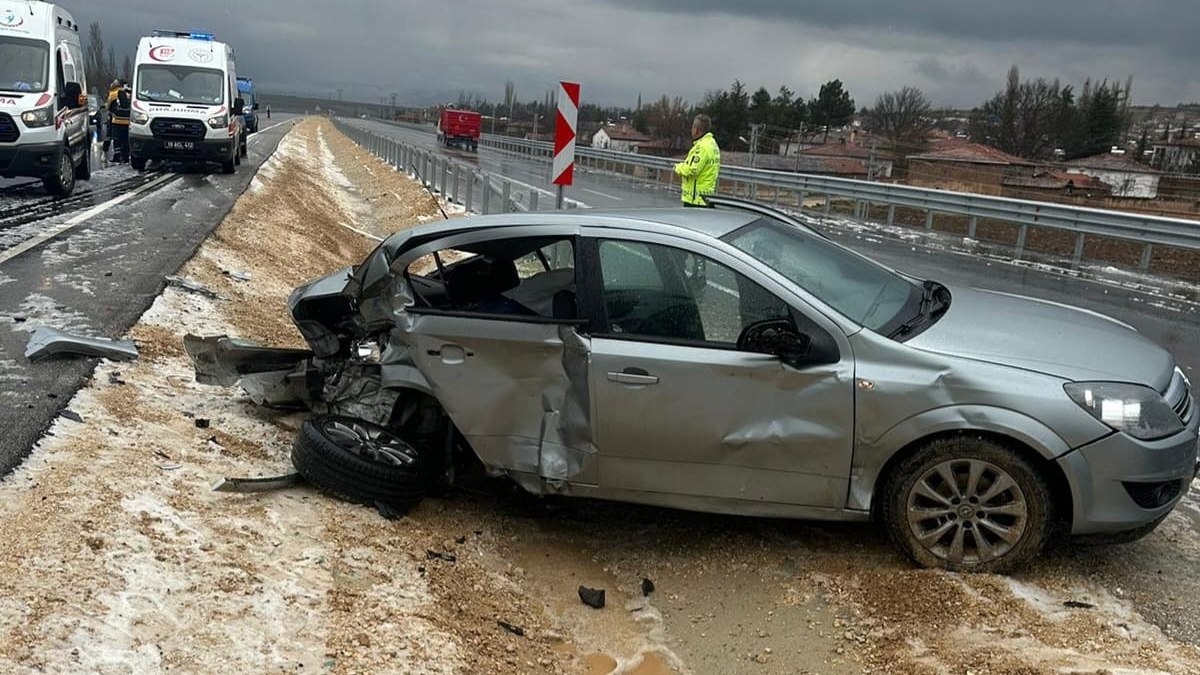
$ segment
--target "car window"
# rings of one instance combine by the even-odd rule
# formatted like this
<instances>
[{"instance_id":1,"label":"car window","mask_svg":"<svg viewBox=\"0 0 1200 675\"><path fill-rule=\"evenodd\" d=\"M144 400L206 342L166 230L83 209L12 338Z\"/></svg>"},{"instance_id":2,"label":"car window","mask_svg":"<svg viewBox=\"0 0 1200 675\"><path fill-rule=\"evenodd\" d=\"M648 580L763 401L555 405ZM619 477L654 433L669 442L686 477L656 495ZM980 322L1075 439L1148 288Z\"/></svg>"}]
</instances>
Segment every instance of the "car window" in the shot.
<instances>
[{"instance_id":1,"label":"car window","mask_svg":"<svg viewBox=\"0 0 1200 675\"><path fill-rule=\"evenodd\" d=\"M418 259L409 264L407 271L419 307L481 315L566 320L578 319L576 295L575 254L572 239L539 239L500 240L444 249Z\"/></svg>"},{"instance_id":2,"label":"car window","mask_svg":"<svg viewBox=\"0 0 1200 675\"><path fill-rule=\"evenodd\" d=\"M608 321L606 333L616 335L665 339L707 344L724 348L735 347L744 329L758 322L770 320L790 320L791 312L786 303L754 282L726 266L688 251L667 246L624 241L608 240L600 242L599 251L603 297Z\"/></svg>"}]
</instances>

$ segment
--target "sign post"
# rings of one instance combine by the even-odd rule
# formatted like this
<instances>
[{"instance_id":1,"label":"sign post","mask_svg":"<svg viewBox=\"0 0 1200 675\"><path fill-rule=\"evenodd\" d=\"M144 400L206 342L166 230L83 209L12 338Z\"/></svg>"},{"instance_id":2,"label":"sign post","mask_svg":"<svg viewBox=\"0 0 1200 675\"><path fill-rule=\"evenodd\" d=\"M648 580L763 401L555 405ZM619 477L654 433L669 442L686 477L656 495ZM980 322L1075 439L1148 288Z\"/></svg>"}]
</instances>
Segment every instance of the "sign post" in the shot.
<instances>
[{"instance_id":1,"label":"sign post","mask_svg":"<svg viewBox=\"0 0 1200 675\"><path fill-rule=\"evenodd\" d=\"M562 209L564 200L564 187L572 184L576 142L576 134L580 89L579 83L560 82L555 129L554 152L552 168L552 183L558 186L557 192L556 209Z\"/></svg>"}]
</instances>

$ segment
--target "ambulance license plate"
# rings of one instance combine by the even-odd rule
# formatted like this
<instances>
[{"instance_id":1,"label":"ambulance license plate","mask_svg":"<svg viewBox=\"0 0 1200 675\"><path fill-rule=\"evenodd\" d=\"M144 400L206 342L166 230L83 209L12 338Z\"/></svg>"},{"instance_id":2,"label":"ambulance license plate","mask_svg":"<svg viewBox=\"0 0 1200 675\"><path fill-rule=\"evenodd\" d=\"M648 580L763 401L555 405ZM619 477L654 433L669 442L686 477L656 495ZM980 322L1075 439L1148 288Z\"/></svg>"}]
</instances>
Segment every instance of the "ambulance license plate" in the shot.
<instances>
[{"instance_id":1,"label":"ambulance license plate","mask_svg":"<svg viewBox=\"0 0 1200 675\"><path fill-rule=\"evenodd\" d=\"M164 145L167 150L194 150L194 142L188 141L166 141Z\"/></svg>"}]
</instances>

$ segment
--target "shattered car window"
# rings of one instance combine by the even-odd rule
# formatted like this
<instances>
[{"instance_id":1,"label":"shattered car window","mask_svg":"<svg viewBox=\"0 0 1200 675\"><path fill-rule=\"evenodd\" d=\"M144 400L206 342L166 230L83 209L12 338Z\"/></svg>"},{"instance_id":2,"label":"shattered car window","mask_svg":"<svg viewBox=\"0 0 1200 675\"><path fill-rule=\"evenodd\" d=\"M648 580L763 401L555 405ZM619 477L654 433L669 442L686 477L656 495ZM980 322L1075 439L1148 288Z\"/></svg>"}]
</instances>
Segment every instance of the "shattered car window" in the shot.
<instances>
[{"instance_id":1,"label":"shattered car window","mask_svg":"<svg viewBox=\"0 0 1200 675\"><path fill-rule=\"evenodd\" d=\"M618 241L605 241L600 244L600 262L603 281L603 295L611 333L710 344L726 348L735 346L744 330L755 323L766 320L791 320L790 308L784 302L755 283L725 266L690 252L660 245Z\"/></svg>"},{"instance_id":2,"label":"shattered car window","mask_svg":"<svg viewBox=\"0 0 1200 675\"><path fill-rule=\"evenodd\" d=\"M417 259L407 269L417 300L417 307L497 316L526 317L559 320L577 320L576 281L573 243L570 239L548 240L543 238L486 242L461 249L446 249Z\"/></svg>"}]
</instances>

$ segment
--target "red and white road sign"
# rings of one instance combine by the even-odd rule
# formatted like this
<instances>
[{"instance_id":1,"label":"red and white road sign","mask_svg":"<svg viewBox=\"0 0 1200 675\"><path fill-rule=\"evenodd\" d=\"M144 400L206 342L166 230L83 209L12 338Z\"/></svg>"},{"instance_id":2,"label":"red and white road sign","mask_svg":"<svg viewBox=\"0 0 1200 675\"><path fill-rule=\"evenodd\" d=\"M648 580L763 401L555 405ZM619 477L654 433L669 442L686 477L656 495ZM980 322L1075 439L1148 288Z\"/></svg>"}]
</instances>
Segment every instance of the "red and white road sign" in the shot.
<instances>
[{"instance_id":1,"label":"red and white road sign","mask_svg":"<svg viewBox=\"0 0 1200 675\"><path fill-rule=\"evenodd\" d=\"M580 87L579 83L560 82L556 120L553 165L552 171L553 185L568 186L572 184L575 155L577 122L579 103Z\"/></svg>"}]
</instances>

